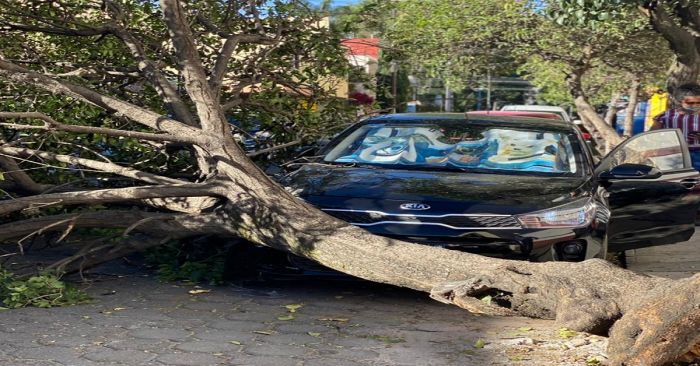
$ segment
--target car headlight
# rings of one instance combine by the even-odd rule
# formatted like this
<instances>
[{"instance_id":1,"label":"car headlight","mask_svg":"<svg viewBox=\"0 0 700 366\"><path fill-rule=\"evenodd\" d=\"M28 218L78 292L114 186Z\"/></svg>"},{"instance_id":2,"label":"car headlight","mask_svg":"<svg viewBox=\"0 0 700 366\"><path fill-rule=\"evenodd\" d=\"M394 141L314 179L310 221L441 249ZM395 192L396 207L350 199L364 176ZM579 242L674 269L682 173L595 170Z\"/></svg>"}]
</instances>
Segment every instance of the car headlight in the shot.
<instances>
[{"instance_id":1,"label":"car headlight","mask_svg":"<svg viewBox=\"0 0 700 366\"><path fill-rule=\"evenodd\" d=\"M596 205L594 201L590 198L585 198L560 206L546 210L515 216L524 228L551 228L574 227L584 227L590 224L595 215Z\"/></svg>"}]
</instances>

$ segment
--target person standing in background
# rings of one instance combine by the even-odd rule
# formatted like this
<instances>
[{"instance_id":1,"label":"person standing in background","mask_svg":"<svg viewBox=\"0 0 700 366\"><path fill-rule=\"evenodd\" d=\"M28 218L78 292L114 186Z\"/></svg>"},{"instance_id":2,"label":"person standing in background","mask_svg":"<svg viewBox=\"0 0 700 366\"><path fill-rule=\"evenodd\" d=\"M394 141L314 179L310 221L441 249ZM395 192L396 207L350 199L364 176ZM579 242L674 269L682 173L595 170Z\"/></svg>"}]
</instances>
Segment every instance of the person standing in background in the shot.
<instances>
[{"instance_id":1,"label":"person standing in background","mask_svg":"<svg viewBox=\"0 0 700 366\"><path fill-rule=\"evenodd\" d=\"M676 128L681 130L687 142L693 166L696 170L700 170L700 85L694 83L692 84L685 84L678 87L673 91L672 98L673 108L666 111L654 117L651 130L666 128Z\"/></svg>"},{"instance_id":2,"label":"person standing in background","mask_svg":"<svg viewBox=\"0 0 700 366\"><path fill-rule=\"evenodd\" d=\"M648 105L644 124L645 130L649 130L653 124L655 117L663 113L668 109L669 99L669 94L661 88L657 87L650 87L645 91L649 96Z\"/></svg>"}]
</instances>

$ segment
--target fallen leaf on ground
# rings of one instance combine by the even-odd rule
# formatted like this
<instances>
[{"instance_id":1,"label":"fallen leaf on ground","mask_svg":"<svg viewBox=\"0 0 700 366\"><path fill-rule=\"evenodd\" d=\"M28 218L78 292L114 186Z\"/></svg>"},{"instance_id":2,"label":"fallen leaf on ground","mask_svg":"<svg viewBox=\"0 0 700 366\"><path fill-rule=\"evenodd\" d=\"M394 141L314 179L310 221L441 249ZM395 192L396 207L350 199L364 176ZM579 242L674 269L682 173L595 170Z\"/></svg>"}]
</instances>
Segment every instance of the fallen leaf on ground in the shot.
<instances>
[{"instance_id":1,"label":"fallen leaf on ground","mask_svg":"<svg viewBox=\"0 0 700 366\"><path fill-rule=\"evenodd\" d=\"M570 338L575 336L579 333L571 330L567 328L560 328L558 332L558 336L562 338Z\"/></svg>"},{"instance_id":2,"label":"fallen leaf on ground","mask_svg":"<svg viewBox=\"0 0 700 366\"><path fill-rule=\"evenodd\" d=\"M283 321L288 321L293 320L296 318L292 315L287 315L283 316L280 316L276 319Z\"/></svg>"},{"instance_id":3,"label":"fallen leaf on ground","mask_svg":"<svg viewBox=\"0 0 700 366\"><path fill-rule=\"evenodd\" d=\"M316 338L320 337L321 333L313 332L307 332L307 334L313 337L318 337Z\"/></svg>"},{"instance_id":4,"label":"fallen leaf on ground","mask_svg":"<svg viewBox=\"0 0 700 366\"><path fill-rule=\"evenodd\" d=\"M253 331L253 333L265 335L271 335L274 333L271 331Z\"/></svg>"},{"instance_id":5,"label":"fallen leaf on ground","mask_svg":"<svg viewBox=\"0 0 700 366\"><path fill-rule=\"evenodd\" d=\"M232 340L228 342L235 345L242 345L242 343L240 341Z\"/></svg>"},{"instance_id":6,"label":"fallen leaf on ground","mask_svg":"<svg viewBox=\"0 0 700 366\"><path fill-rule=\"evenodd\" d=\"M328 321L343 322L347 322L350 320L346 318L321 318L317 320L324 321Z\"/></svg>"},{"instance_id":7,"label":"fallen leaf on ground","mask_svg":"<svg viewBox=\"0 0 700 366\"><path fill-rule=\"evenodd\" d=\"M285 307L289 312L293 313L297 311L300 308L304 306L304 304L287 304L289 305L285 305Z\"/></svg>"},{"instance_id":8,"label":"fallen leaf on ground","mask_svg":"<svg viewBox=\"0 0 700 366\"><path fill-rule=\"evenodd\" d=\"M191 294L197 294L208 293L212 291L208 289L195 289L193 290L189 290L188 293Z\"/></svg>"},{"instance_id":9,"label":"fallen leaf on ground","mask_svg":"<svg viewBox=\"0 0 700 366\"><path fill-rule=\"evenodd\" d=\"M474 346L475 348L479 348L480 349L485 347L486 343L484 340L480 339L479 339L475 342Z\"/></svg>"}]
</instances>

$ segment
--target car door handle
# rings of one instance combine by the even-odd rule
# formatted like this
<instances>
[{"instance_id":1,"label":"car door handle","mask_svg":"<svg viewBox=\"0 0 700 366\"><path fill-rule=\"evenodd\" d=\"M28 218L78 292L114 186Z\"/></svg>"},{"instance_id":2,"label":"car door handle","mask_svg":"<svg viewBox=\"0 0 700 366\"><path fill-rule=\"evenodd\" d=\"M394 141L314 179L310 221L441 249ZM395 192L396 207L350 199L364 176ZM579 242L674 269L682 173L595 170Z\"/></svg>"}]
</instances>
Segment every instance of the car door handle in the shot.
<instances>
[{"instance_id":1,"label":"car door handle","mask_svg":"<svg viewBox=\"0 0 700 366\"><path fill-rule=\"evenodd\" d=\"M684 179L680 181L680 184L686 188L689 189L691 189L698 185L700 182L700 180L695 178L690 178L688 179Z\"/></svg>"}]
</instances>

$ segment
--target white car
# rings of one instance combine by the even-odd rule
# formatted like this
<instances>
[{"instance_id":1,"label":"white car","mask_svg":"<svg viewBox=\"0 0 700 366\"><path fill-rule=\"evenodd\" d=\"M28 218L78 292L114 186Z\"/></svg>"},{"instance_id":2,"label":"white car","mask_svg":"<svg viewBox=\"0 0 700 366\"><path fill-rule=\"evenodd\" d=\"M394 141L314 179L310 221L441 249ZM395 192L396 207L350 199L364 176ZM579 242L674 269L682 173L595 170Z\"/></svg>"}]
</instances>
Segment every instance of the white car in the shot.
<instances>
[{"instance_id":1,"label":"white car","mask_svg":"<svg viewBox=\"0 0 700 366\"><path fill-rule=\"evenodd\" d=\"M556 106L540 105L506 105L501 108L502 111L519 111L538 112L542 112L555 113L561 116L563 120L568 121L566 122L574 123L572 119L566 111L566 110L561 107Z\"/></svg>"}]
</instances>

